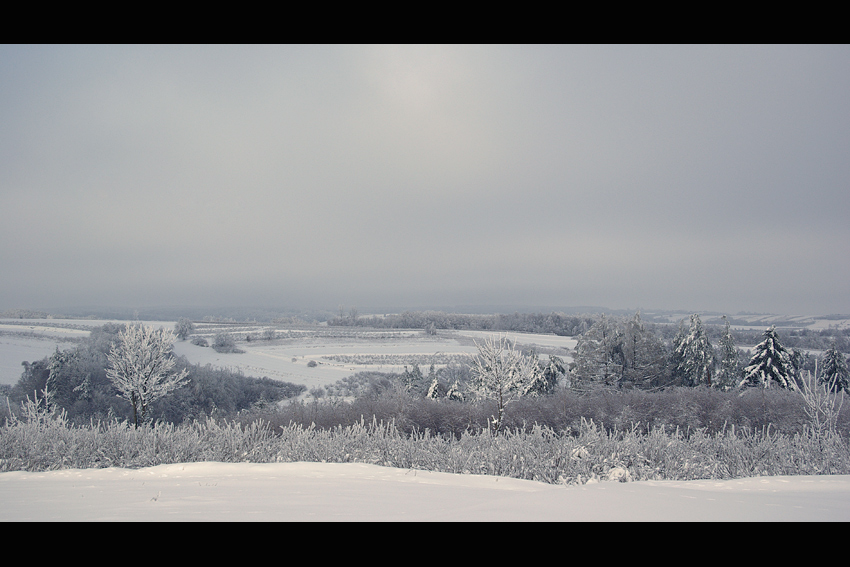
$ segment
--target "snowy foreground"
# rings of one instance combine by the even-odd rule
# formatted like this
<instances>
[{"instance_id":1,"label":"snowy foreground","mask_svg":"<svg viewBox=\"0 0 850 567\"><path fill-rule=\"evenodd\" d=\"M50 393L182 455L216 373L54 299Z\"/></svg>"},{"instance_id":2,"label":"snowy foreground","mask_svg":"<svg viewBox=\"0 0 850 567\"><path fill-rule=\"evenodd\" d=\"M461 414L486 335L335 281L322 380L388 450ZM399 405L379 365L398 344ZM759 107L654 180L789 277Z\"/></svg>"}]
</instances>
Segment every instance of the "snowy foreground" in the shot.
<instances>
[{"instance_id":1,"label":"snowy foreground","mask_svg":"<svg viewBox=\"0 0 850 567\"><path fill-rule=\"evenodd\" d=\"M567 487L495 476L463 475L383 467L369 464L293 463L264 464L207 462L164 465L135 470L119 468L0 473L0 521L845 521L850 520L850 476L798 476L764 477L732 480L607 482Z\"/></svg>"}]
</instances>

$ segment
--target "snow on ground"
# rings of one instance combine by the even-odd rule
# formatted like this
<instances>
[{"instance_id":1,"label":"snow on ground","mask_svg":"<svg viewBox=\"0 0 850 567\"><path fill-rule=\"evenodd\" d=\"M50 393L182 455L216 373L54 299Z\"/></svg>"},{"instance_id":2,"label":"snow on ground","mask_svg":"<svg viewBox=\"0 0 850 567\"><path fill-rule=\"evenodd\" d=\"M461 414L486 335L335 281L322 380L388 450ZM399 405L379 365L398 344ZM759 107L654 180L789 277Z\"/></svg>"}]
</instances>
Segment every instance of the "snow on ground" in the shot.
<instances>
[{"instance_id":1,"label":"snow on ground","mask_svg":"<svg viewBox=\"0 0 850 567\"><path fill-rule=\"evenodd\" d=\"M732 480L604 482L579 486L556 486L533 481L481 475L463 475L391 468L368 464L294 463L258 464L206 463L163 465L140 469L95 469L0 473L0 521L845 521L850 520L850 476L797 476L763 477Z\"/></svg>"},{"instance_id":2,"label":"snow on ground","mask_svg":"<svg viewBox=\"0 0 850 567\"><path fill-rule=\"evenodd\" d=\"M24 369L22 365L23 361L32 362L53 354L57 347L61 350L75 346L74 343L52 340L48 338L7 335L0 335L0 384L14 385L20 379Z\"/></svg>"},{"instance_id":3,"label":"snow on ground","mask_svg":"<svg viewBox=\"0 0 850 567\"><path fill-rule=\"evenodd\" d=\"M280 333L286 333L287 338L268 341L260 339L249 342L240 339L238 346L244 353L219 353L209 347L200 347L188 341L175 341L174 352L187 358L191 363L242 371L246 376L271 378L305 385L308 389L332 384L359 371L403 372L405 363L398 364L401 356L409 356L411 361L439 353L443 355L473 355L478 351L471 339L481 341L489 335L505 335L522 346L569 349L575 347L575 339L553 335L514 333L495 333L480 331L440 331L436 337L419 330L398 330L346 328L335 331L326 327L311 329L275 329ZM39 360L53 353L57 345L62 350L75 347L75 343L56 340L62 337L76 338L87 335L90 329L110 322L123 324L128 321L76 319L33 320L0 319L0 384L15 384L22 374L21 362ZM257 338L267 326L245 323L224 325L223 329L240 329L242 333L252 332ZM209 334L208 341L220 329L213 323L198 324L199 335ZM373 356L373 363L363 364L351 362L351 355ZM173 329L176 322L140 321L144 324ZM314 368L306 366L312 359L318 363Z\"/></svg>"}]
</instances>

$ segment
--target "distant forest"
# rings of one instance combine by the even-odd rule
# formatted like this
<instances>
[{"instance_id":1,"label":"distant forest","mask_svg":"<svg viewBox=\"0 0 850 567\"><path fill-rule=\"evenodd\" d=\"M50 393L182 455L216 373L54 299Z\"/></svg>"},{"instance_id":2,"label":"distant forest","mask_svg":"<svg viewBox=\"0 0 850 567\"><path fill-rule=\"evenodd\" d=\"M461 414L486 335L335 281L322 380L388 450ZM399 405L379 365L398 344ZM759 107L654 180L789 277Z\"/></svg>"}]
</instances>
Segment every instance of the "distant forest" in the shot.
<instances>
[{"instance_id":1,"label":"distant forest","mask_svg":"<svg viewBox=\"0 0 850 567\"><path fill-rule=\"evenodd\" d=\"M498 314L462 314L433 311L408 311L398 314L361 316L353 309L346 313L341 313L328 320L328 325L396 329L423 329L433 333L439 330L474 330L536 333L575 337L587 332L599 318L599 314L526 313ZM829 328L821 330L796 329L786 333L779 332L785 348L817 350L825 350L831 347L834 340L839 352L850 353L850 328L842 329ZM666 342L672 341L678 331L678 325L669 323L644 322L645 329ZM730 329L736 345L755 345L761 341L764 329ZM706 324L704 328L707 336L714 342L719 341L725 325ZM728 317L729 324L752 326L749 322ZM623 317L611 316L611 319L626 319Z\"/></svg>"}]
</instances>

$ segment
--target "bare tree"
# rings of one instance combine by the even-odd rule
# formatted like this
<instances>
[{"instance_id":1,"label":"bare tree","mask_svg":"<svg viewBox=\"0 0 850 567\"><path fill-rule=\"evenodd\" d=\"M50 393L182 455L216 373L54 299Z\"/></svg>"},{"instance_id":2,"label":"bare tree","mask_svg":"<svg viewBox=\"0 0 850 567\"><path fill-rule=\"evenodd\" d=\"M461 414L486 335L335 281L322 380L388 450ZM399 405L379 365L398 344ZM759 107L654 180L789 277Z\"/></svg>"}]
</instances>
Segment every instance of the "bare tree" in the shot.
<instances>
[{"instance_id":1,"label":"bare tree","mask_svg":"<svg viewBox=\"0 0 850 567\"><path fill-rule=\"evenodd\" d=\"M502 426L505 408L508 403L526 394L529 387L538 377L540 370L536 363L531 357L523 355L514 342L500 336L498 339L488 338L481 344L475 343L479 352L473 359L472 371L475 393L484 398L497 401L497 414L493 419L492 424L495 431L499 431Z\"/></svg>"},{"instance_id":2,"label":"bare tree","mask_svg":"<svg viewBox=\"0 0 850 567\"><path fill-rule=\"evenodd\" d=\"M798 390L803 398L805 411L810 420L814 433L820 438L827 434L836 432L838 419L844 399L844 391L836 388L837 376L833 376L831 379L821 380L818 376L817 360L814 374L808 371L802 372L800 378L800 386Z\"/></svg>"},{"instance_id":3,"label":"bare tree","mask_svg":"<svg viewBox=\"0 0 850 567\"><path fill-rule=\"evenodd\" d=\"M174 336L171 331L160 328L156 329L150 326L132 325L119 334L119 340L107 356L110 364L106 374L118 390L132 404L135 426L146 419L150 404L185 384L187 380L188 369L176 374L171 373L175 363L172 353Z\"/></svg>"}]
</instances>

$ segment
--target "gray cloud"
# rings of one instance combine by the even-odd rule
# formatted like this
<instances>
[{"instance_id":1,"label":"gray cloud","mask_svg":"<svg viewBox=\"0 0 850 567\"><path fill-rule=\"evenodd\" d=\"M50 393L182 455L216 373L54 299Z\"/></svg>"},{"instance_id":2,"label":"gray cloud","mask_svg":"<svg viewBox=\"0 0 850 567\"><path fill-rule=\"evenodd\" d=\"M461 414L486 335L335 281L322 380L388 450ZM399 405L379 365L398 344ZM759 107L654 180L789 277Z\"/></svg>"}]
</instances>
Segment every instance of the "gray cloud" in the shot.
<instances>
[{"instance_id":1,"label":"gray cloud","mask_svg":"<svg viewBox=\"0 0 850 567\"><path fill-rule=\"evenodd\" d=\"M833 313L850 311L848 288L850 143L850 48L843 46L6 46L0 47L0 266L0 308L73 304L298 304L318 307L495 303Z\"/></svg>"}]
</instances>

